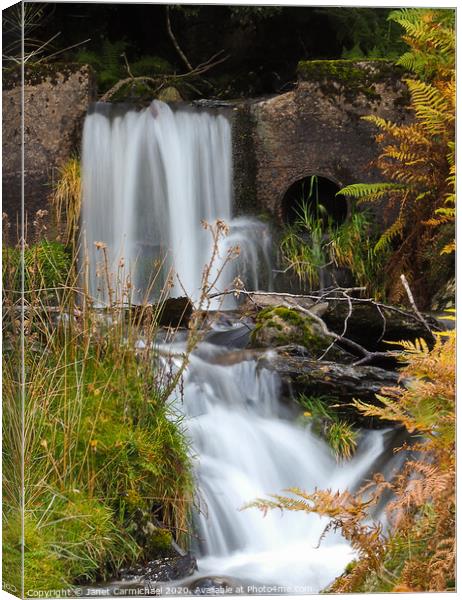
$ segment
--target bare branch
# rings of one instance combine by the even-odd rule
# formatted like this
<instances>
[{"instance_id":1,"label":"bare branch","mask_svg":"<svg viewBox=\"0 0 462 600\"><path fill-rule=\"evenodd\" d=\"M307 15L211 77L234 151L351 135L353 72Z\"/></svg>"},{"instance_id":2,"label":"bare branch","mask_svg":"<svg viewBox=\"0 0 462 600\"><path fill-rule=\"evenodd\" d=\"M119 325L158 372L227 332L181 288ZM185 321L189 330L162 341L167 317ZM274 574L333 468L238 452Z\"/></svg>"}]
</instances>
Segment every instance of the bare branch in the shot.
<instances>
[{"instance_id":1,"label":"bare branch","mask_svg":"<svg viewBox=\"0 0 462 600\"><path fill-rule=\"evenodd\" d=\"M420 312L417 307L413 296L408 282L404 274L401 274L400 278L404 288L407 294L410 304L418 318L431 335L433 339L436 339L430 327Z\"/></svg>"},{"instance_id":2,"label":"bare branch","mask_svg":"<svg viewBox=\"0 0 462 600\"><path fill-rule=\"evenodd\" d=\"M170 38L178 54L186 66L190 70L188 71L193 71L194 69L186 56L179 45L177 40L174 34L171 26L170 15L170 8L167 4L166 9L166 19L167 31Z\"/></svg>"}]
</instances>

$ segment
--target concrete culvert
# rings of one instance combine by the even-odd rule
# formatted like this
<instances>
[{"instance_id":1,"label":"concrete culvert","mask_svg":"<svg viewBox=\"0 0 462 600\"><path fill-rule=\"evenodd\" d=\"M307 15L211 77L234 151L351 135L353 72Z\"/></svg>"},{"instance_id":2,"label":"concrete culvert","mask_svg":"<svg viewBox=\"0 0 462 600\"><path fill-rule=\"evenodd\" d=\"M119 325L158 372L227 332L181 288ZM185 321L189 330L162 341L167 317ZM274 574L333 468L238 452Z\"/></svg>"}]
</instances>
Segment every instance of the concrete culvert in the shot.
<instances>
[{"instance_id":1,"label":"concrete culvert","mask_svg":"<svg viewBox=\"0 0 462 600\"><path fill-rule=\"evenodd\" d=\"M318 214L324 214L332 220L334 224L338 225L344 222L348 215L348 201L344 196L335 196L340 189L338 184L324 177L314 175L310 175L293 183L288 189L285 194L282 201L281 212L283 221L289 225L294 223L297 219L302 204L306 204L309 210L313 215ZM322 207L320 211L317 207Z\"/></svg>"}]
</instances>

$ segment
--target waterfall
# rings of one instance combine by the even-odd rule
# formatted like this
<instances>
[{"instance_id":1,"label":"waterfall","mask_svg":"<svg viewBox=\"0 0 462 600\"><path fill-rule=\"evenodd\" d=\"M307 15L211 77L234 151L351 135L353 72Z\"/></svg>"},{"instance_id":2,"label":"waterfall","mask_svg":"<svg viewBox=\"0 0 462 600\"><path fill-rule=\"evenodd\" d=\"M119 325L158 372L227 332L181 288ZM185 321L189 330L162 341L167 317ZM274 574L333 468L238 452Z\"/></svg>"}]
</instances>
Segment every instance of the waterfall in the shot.
<instances>
[{"instance_id":1,"label":"waterfall","mask_svg":"<svg viewBox=\"0 0 462 600\"><path fill-rule=\"evenodd\" d=\"M203 229L201 222L213 223L220 218L230 227L230 235L220 243L220 255L212 272L216 274L228 248L234 245L240 246L240 257L225 269L217 287L222 288L229 286L238 274L250 290L263 285L260 264L268 265L269 237L266 227L255 219L244 218L232 219L232 152L230 123L225 114L187 107L174 110L161 101L153 101L150 107L140 111L119 109L116 105L97 103L85 120L83 136L82 169L83 174L82 245L90 263L90 291L95 298L106 300L102 287L102 253L94 244L102 241L107 247L108 265L113 280L129 277L133 291L133 302L155 299L169 276L173 277L172 296L184 295L184 290L194 299L198 299L203 268L210 260L212 248L210 232ZM151 290L151 279L160 268L160 274Z\"/></svg>"},{"instance_id":2,"label":"waterfall","mask_svg":"<svg viewBox=\"0 0 462 600\"><path fill-rule=\"evenodd\" d=\"M288 487L298 487L308 491L316 489L355 489L374 473L374 463L387 454L387 431L363 432L355 458L338 464L324 441L312 432L309 425L298 418L294 408L282 403L279 377L272 371L258 367L258 361L247 358L244 351L241 360L236 360L236 350L228 360L228 349L203 342L191 357L182 392L176 399L177 408L185 414L186 432L191 441L200 504L194 518L196 539L193 550L198 557L199 575L209 576L226 575L248 582L280 586L285 593L318 592L340 574L354 555L349 545L338 532L328 534L319 546L319 540L327 523L326 519L304 513L271 511L265 517L256 509L240 510L245 504L273 493L283 493Z\"/></svg>"},{"instance_id":3,"label":"waterfall","mask_svg":"<svg viewBox=\"0 0 462 600\"><path fill-rule=\"evenodd\" d=\"M215 342L220 338L222 346L204 340L191 356L183 384L172 401L185 417L200 501L194 516L195 534L193 552L197 555L200 575L227 575L249 582L280 586L288 593L319 591L340 574L353 555L350 545L337 533L332 532L318 545L327 521L313 514L271 512L264 518L257 509L239 510L248 502L271 493L283 493L287 487L344 489L357 487L372 471L374 462L385 454L385 433L378 431L364 433L354 459L341 465L335 461L325 443L297 418L294 408L282 403L279 377L235 349L232 358L228 353L241 334L232 327L215 331ZM212 253L210 232L201 227L201 221L212 223L220 219L229 225L229 235L219 243L220 258L211 275L216 276L228 249L239 245L240 257L222 271L216 287L223 290L239 275L248 289L261 289L268 281L262 274L270 272L270 240L266 226L254 219L232 216L232 155L230 122L223 113L181 107L175 110L157 100L141 112L98 103L84 123L82 168L83 172L82 243L90 265L90 291L95 298L107 302L102 287L101 261L105 258L113 278L130 276L134 302L155 299L168 278L173 276L172 296L188 294L194 299L199 298L202 272ZM164 350L182 353L184 347L178 340ZM159 267L161 275L150 292L149 280ZM95 245L98 241L106 246L103 253Z\"/></svg>"}]
</instances>

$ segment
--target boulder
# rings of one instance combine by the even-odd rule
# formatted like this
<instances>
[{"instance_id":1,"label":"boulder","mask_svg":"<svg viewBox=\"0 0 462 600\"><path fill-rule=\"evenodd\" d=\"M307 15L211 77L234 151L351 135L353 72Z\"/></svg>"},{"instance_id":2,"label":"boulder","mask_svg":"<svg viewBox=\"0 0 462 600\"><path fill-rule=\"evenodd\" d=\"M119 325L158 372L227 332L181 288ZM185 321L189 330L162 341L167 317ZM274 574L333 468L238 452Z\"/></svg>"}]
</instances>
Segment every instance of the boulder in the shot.
<instances>
[{"instance_id":1,"label":"boulder","mask_svg":"<svg viewBox=\"0 0 462 600\"><path fill-rule=\"evenodd\" d=\"M272 348L289 345L299 345L304 347L313 359L320 358L331 345L328 355L330 359L340 359L345 358L345 353L340 349L332 345L332 337L326 336L318 322L306 315L285 306L270 306L257 314L255 327L250 337L250 346L256 348Z\"/></svg>"},{"instance_id":2,"label":"boulder","mask_svg":"<svg viewBox=\"0 0 462 600\"><path fill-rule=\"evenodd\" d=\"M180 93L176 87L172 86L169 86L164 88L158 93L157 98L159 100L167 103L178 102L184 101Z\"/></svg>"},{"instance_id":3,"label":"boulder","mask_svg":"<svg viewBox=\"0 0 462 600\"><path fill-rule=\"evenodd\" d=\"M191 553L187 553L183 556L179 556L157 559L142 565L122 570L120 574L122 579L126 581L135 580L139 583L145 583L149 584L159 582L176 581L193 575L197 568L196 558Z\"/></svg>"}]
</instances>

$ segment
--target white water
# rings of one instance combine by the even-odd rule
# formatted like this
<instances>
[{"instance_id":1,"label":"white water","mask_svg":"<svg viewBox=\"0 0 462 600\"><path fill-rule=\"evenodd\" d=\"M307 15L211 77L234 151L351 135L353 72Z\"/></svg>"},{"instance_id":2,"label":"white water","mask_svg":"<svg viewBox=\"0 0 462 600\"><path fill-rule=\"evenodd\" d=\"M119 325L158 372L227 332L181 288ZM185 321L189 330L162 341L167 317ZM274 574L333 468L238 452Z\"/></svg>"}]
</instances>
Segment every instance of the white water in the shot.
<instances>
[{"instance_id":1,"label":"white water","mask_svg":"<svg viewBox=\"0 0 462 600\"><path fill-rule=\"evenodd\" d=\"M250 359L230 364L217 364L218 357L226 361L226 350L203 342L193 356L185 378L184 397L175 400L184 413L191 442L198 485L202 499L201 510L196 513L197 542L195 550L201 575L228 575L259 584L283 586L280 591L291 593L319 591L340 574L353 555L348 544L337 534L329 534L319 548L317 544L327 522L314 515L272 512L265 517L255 509L239 510L246 503L295 485L309 491L316 487L333 489L354 488L369 474L376 459L384 453L384 433L368 432L354 460L338 466L326 445L280 403L279 378ZM249 289L263 288L261 275L269 266L269 236L263 224L247 218L232 219L232 161L230 125L224 115L183 109L174 112L166 105L155 100L149 109L115 114L114 108L100 106L86 118L83 140L83 196L82 231L91 266L90 286L94 296L105 302L100 275L95 275L103 254L95 249L94 242L106 243L110 270L115 278L123 258L123 276L129 274L134 285L134 302L145 299L149 280L155 270L156 261L164 261L163 272L151 296L155 296L173 268L176 275L171 295L183 295L183 288L197 299L203 266L208 262L211 250L210 235L201 228L201 221L225 220L230 226L230 235L220 246L222 259L229 247L239 244L242 256L222 276L217 287L226 288L238 273Z\"/></svg>"},{"instance_id":2,"label":"white water","mask_svg":"<svg viewBox=\"0 0 462 600\"><path fill-rule=\"evenodd\" d=\"M216 364L226 362L226 350L203 342L192 357L185 381L183 397L177 399L178 406L186 415L187 433L191 440L199 491L201 496L201 510L196 515L197 542L194 551L198 554L199 575L226 575L261 584L282 586L280 592L293 593L317 592L329 584L353 557L350 547L339 533L329 534L318 548L318 543L327 521L316 516L303 513L273 511L264 516L256 509L239 510L246 503L293 486L309 491L319 488L353 489L370 476L374 463L384 452L385 432L372 431L365 434L355 458L348 463L337 464L324 442L314 435L306 424L301 424L280 401L280 383L277 375L265 369L259 369L255 360L243 360L234 364Z\"/></svg>"},{"instance_id":3,"label":"white water","mask_svg":"<svg viewBox=\"0 0 462 600\"><path fill-rule=\"evenodd\" d=\"M102 251L95 248L95 242L106 243L112 281L129 276L133 286L133 302L145 300L150 283L159 263L163 263L162 272L148 300L155 298L169 274L173 274L172 296L184 295L184 289L194 299L198 298L203 268L211 257L211 234L203 229L201 220L211 224L220 219L230 226L230 236L220 244L220 257L214 266L216 272L229 247L239 245L242 255L225 271L218 284L220 290L229 286L236 275L240 275L249 290L262 287L262 269L269 261L269 236L265 226L256 220L247 218L232 219L232 152L230 123L223 114L185 108L173 111L165 102L153 101L150 107L139 112L132 110L117 115L118 108L99 103L87 117L84 124L82 167L83 177L82 242L90 260L90 287L93 297L105 300L102 282ZM119 269L122 258L124 267Z\"/></svg>"}]
</instances>

